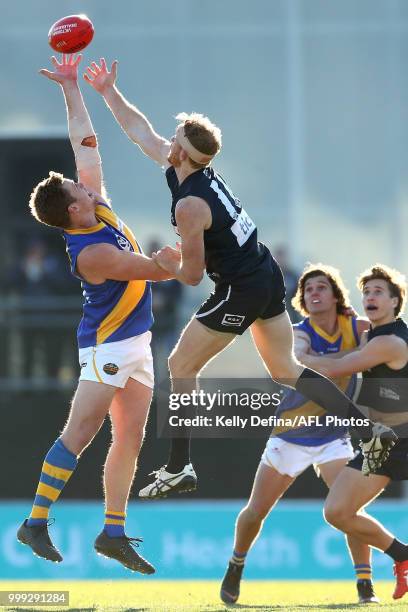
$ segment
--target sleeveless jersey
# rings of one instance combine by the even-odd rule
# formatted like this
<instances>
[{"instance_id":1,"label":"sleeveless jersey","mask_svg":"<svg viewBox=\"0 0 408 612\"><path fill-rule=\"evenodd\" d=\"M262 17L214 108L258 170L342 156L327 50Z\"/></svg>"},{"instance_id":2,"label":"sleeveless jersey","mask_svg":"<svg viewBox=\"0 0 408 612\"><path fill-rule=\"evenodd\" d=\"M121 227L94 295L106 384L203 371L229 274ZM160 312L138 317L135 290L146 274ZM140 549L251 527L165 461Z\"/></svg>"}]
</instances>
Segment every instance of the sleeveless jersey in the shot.
<instances>
[{"instance_id":1,"label":"sleeveless jersey","mask_svg":"<svg viewBox=\"0 0 408 612\"><path fill-rule=\"evenodd\" d=\"M95 213L99 223L91 228L82 229L64 230L63 233L72 274L82 281L84 301L83 308L83 316L79 325L77 334L79 348L84 348L95 345L123 340L146 332L153 325L150 282L143 280L120 281L107 279L102 284L91 284L81 277L77 269L77 259L82 249L92 244L105 243L110 244L121 250L125 250L138 253L142 252L132 232L117 216L107 204L99 203L96 207Z\"/></svg>"},{"instance_id":2,"label":"sleeveless jersey","mask_svg":"<svg viewBox=\"0 0 408 612\"><path fill-rule=\"evenodd\" d=\"M338 330L334 335L330 335L325 332L307 318L293 327L307 333L311 341L311 349L319 355L324 355L355 348L359 343L356 318L338 315ZM293 428L281 426L273 427L272 436L277 436L295 444L307 446L319 446L345 436L347 432L347 428L335 426L325 425L324 418L320 418L319 426L312 425L308 426L304 425ZM323 417L327 413L321 406L309 400L299 393L290 389L285 395L281 403L277 408L275 414L276 418L289 419L312 416ZM356 386L356 375L345 377L334 381L350 398L353 394Z\"/></svg>"},{"instance_id":3,"label":"sleeveless jersey","mask_svg":"<svg viewBox=\"0 0 408 612\"><path fill-rule=\"evenodd\" d=\"M169 167L166 172L167 182L172 195L171 222L177 232L175 213L176 206L179 200L188 196L194 196L204 199L210 208L212 216L212 223L210 228L204 231L205 261L207 274L214 282L225 281L230 281L237 277L252 273L269 256L269 250L261 243L257 242L257 228L221 176L210 167L198 170L189 175L180 185L174 167Z\"/></svg>"},{"instance_id":4,"label":"sleeveless jersey","mask_svg":"<svg viewBox=\"0 0 408 612\"><path fill-rule=\"evenodd\" d=\"M380 415L391 415L390 425L397 434L406 436L408 432L408 362L403 368L396 370L390 368L384 363L362 372L363 379L357 403L370 408L370 417L374 420L389 424L386 416L383 420ZM401 318L395 321L369 330L368 341L376 337L387 335L394 335L400 337L408 344L408 327Z\"/></svg>"}]
</instances>

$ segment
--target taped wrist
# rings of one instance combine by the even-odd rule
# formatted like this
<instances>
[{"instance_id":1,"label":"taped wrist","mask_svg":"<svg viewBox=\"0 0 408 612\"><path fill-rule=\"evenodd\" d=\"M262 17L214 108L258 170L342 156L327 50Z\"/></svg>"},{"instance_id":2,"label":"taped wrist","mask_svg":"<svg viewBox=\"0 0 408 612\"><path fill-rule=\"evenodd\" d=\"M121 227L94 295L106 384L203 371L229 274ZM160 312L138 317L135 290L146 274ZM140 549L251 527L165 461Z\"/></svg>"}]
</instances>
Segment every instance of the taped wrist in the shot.
<instances>
[{"instance_id":1,"label":"taped wrist","mask_svg":"<svg viewBox=\"0 0 408 612\"><path fill-rule=\"evenodd\" d=\"M69 119L69 135L76 161L76 165L78 170L84 169L96 165L101 165L101 160L98 149L96 136L89 118L81 121L74 117Z\"/></svg>"}]
</instances>

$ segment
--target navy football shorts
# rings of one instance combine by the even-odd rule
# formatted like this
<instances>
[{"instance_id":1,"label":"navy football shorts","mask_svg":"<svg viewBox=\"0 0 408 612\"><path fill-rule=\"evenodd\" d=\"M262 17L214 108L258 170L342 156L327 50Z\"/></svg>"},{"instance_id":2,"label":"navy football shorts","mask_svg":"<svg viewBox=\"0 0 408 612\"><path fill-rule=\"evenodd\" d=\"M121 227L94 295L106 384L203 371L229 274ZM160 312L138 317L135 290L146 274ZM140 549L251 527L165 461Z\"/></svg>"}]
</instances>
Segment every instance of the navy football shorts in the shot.
<instances>
[{"instance_id":1,"label":"navy football shorts","mask_svg":"<svg viewBox=\"0 0 408 612\"><path fill-rule=\"evenodd\" d=\"M214 291L201 306L195 315L196 319L209 328L218 331L240 335L257 319L269 319L285 312L285 288L283 276L279 266L269 253L266 260L252 273L236 278L230 282L222 281L216 283Z\"/></svg>"}]
</instances>

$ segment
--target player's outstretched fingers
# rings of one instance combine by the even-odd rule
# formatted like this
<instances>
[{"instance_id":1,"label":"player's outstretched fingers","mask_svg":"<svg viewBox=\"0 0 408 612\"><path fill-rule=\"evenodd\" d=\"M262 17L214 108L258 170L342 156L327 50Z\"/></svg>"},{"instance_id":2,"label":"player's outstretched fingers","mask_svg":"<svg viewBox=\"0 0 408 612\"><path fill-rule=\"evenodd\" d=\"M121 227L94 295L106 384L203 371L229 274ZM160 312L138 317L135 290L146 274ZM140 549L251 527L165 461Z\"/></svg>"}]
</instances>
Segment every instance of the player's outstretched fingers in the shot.
<instances>
[{"instance_id":1,"label":"player's outstretched fingers","mask_svg":"<svg viewBox=\"0 0 408 612\"><path fill-rule=\"evenodd\" d=\"M89 66L88 65L87 70L86 68L88 74L92 79L93 81L93 77L96 77L97 75L95 71Z\"/></svg>"},{"instance_id":2,"label":"player's outstretched fingers","mask_svg":"<svg viewBox=\"0 0 408 612\"><path fill-rule=\"evenodd\" d=\"M54 74L50 71L46 69L40 69L38 73L50 79L52 79L53 75Z\"/></svg>"},{"instance_id":3,"label":"player's outstretched fingers","mask_svg":"<svg viewBox=\"0 0 408 612\"><path fill-rule=\"evenodd\" d=\"M111 70L111 74L112 74L114 79L116 79L117 74L117 70L118 62L119 61L115 60L112 63Z\"/></svg>"}]
</instances>

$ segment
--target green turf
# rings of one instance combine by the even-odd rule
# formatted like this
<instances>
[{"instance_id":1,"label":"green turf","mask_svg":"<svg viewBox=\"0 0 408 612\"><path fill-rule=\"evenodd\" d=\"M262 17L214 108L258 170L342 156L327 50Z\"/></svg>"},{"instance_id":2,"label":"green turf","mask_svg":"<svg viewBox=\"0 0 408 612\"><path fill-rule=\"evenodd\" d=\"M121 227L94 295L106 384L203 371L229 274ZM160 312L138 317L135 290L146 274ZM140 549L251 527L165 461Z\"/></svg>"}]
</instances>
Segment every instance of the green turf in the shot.
<instances>
[{"instance_id":1,"label":"green turf","mask_svg":"<svg viewBox=\"0 0 408 612\"><path fill-rule=\"evenodd\" d=\"M215 581L159 581L136 577L125 581L6 581L0 582L0 590L68 590L70 594L70 606L65 608L57 607L8 607L3 610L35 610L39 611L64 610L87 612L125 612L159 611L168 612L190 611L195 612L219 612L227 610L258 612L289 610L293 612L301 612L305 610L326 611L338 610L357 611L361 612L362 607L356 605L355 584L351 581L322 582L314 581L243 581L240 602L234 606L227 607L218 599L219 583ZM362 609L404 612L408 610L408 594L401 601L393 602L391 595L394 587L392 582L378 581L376 585L377 594L381 600L381 604L366 606Z\"/></svg>"}]
</instances>

